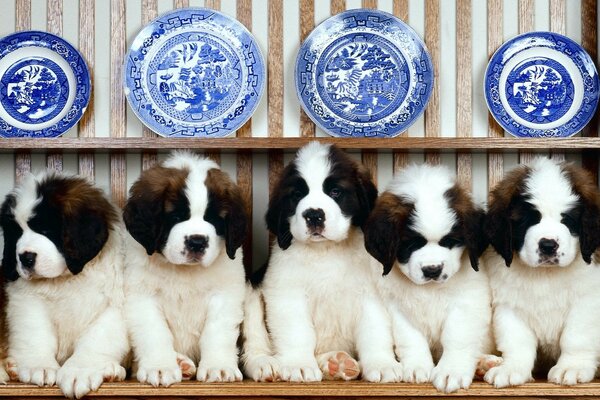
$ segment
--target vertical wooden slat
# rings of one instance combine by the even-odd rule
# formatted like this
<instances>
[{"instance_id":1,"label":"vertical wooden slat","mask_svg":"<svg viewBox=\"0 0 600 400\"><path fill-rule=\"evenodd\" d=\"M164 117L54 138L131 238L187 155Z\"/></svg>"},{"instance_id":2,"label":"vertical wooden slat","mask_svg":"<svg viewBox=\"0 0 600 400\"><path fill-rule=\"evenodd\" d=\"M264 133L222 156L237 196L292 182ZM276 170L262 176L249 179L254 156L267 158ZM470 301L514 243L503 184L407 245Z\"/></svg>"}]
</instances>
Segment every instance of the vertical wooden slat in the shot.
<instances>
[{"instance_id":1,"label":"vertical wooden slat","mask_svg":"<svg viewBox=\"0 0 600 400\"><path fill-rule=\"evenodd\" d=\"M330 13L332 16L336 14L340 13L344 11L346 7L346 3L345 0L331 0L330 7Z\"/></svg>"},{"instance_id":2,"label":"vertical wooden slat","mask_svg":"<svg viewBox=\"0 0 600 400\"><path fill-rule=\"evenodd\" d=\"M221 163L221 154L219 150L211 150L205 152L205 155L210 158L218 164L220 165ZM216 10L220 10L221 8L221 0L206 0L205 5L206 8L210 8Z\"/></svg>"},{"instance_id":3,"label":"vertical wooden slat","mask_svg":"<svg viewBox=\"0 0 600 400\"><path fill-rule=\"evenodd\" d=\"M457 113L456 126L457 136L462 137L472 137L472 39L471 31L472 23L471 0L457 0L456 7L456 91ZM472 186L472 155L469 153L457 153L457 179L464 187L470 190Z\"/></svg>"},{"instance_id":4,"label":"vertical wooden slat","mask_svg":"<svg viewBox=\"0 0 600 400\"><path fill-rule=\"evenodd\" d=\"M361 155L362 163L366 168L370 171L373 182L377 185L377 174L378 170L377 155L377 151L362 151ZM365 8L376 9L378 6L378 0L362 0L362 7Z\"/></svg>"},{"instance_id":5,"label":"vertical wooden slat","mask_svg":"<svg viewBox=\"0 0 600 400\"><path fill-rule=\"evenodd\" d=\"M550 5L550 30L559 34L566 35L566 0L550 0L549 7ZM565 161L565 153L558 151L554 151L550 148L550 154L552 159L559 161Z\"/></svg>"},{"instance_id":6,"label":"vertical wooden slat","mask_svg":"<svg viewBox=\"0 0 600 400\"><path fill-rule=\"evenodd\" d=\"M592 59L597 61L597 8L597 0L582 0L581 6L582 38L582 46L590 55ZM582 163L585 168L593 174L597 183L598 179L598 152L593 150L583 151ZM598 137L598 114L599 110L596 110L596 114L582 131L583 136L588 137Z\"/></svg>"},{"instance_id":7,"label":"vertical wooden slat","mask_svg":"<svg viewBox=\"0 0 600 400\"><path fill-rule=\"evenodd\" d=\"M521 34L532 31L534 28L534 0L519 0L519 14L518 18L519 32ZM519 151L519 162L525 164L530 163L535 156L534 152L523 151Z\"/></svg>"},{"instance_id":8,"label":"vertical wooden slat","mask_svg":"<svg viewBox=\"0 0 600 400\"><path fill-rule=\"evenodd\" d=\"M205 3L205 7L217 10L220 10L221 8L221 0L206 0Z\"/></svg>"},{"instance_id":9,"label":"vertical wooden slat","mask_svg":"<svg viewBox=\"0 0 600 400\"><path fill-rule=\"evenodd\" d=\"M93 81L95 62L95 0L80 0L79 7L79 50L87 63L90 74L90 79ZM94 95L92 94L88 106L79 123L78 135L82 138L95 137ZM79 174L84 176L93 181L95 176L94 154L90 153L80 153L78 156L78 164Z\"/></svg>"},{"instance_id":10,"label":"vertical wooden slat","mask_svg":"<svg viewBox=\"0 0 600 400\"><path fill-rule=\"evenodd\" d=\"M440 85L439 81L440 59L440 0L425 0L425 41L430 53L432 59L434 74L434 79L433 88L428 105L425 110L425 137L440 137L440 103L439 99ZM433 164L439 164L441 161L439 152L426 152L425 156L426 162Z\"/></svg>"},{"instance_id":11,"label":"vertical wooden slat","mask_svg":"<svg viewBox=\"0 0 600 400\"><path fill-rule=\"evenodd\" d=\"M47 0L47 31L61 37L63 33L63 0ZM59 151L55 151L51 152L47 152L46 159L47 168L58 171L63 171L63 154Z\"/></svg>"},{"instance_id":12,"label":"vertical wooden slat","mask_svg":"<svg viewBox=\"0 0 600 400\"><path fill-rule=\"evenodd\" d=\"M158 0L142 0L141 5L142 24L145 25L156 18L158 13ZM142 171L150 168L156 164L158 160L157 151L146 151L142 153ZM150 138L157 138L157 134L144 125L142 133L143 137Z\"/></svg>"},{"instance_id":13,"label":"vertical wooden slat","mask_svg":"<svg viewBox=\"0 0 600 400\"><path fill-rule=\"evenodd\" d=\"M243 247L243 260L245 269L248 274L251 273L253 265L252 233L253 207L253 180L252 175L253 171L252 156L252 152L238 152L236 162L237 170L237 184L240 189L243 198L247 206L247 212L250 223L249 224L248 235ZM236 18L250 31L252 31L252 0L237 0L236 9ZM250 119L237 131L237 137L252 137L252 124Z\"/></svg>"},{"instance_id":14,"label":"vertical wooden slat","mask_svg":"<svg viewBox=\"0 0 600 400\"><path fill-rule=\"evenodd\" d=\"M395 16L396 16L408 24L409 0L395 0L393 4L393 12ZM393 155L393 169L394 173L398 170L407 166L409 161L407 153L402 151L394 150ZM401 134L404 135L408 135L408 131Z\"/></svg>"},{"instance_id":15,"label":"vertical wooden slat","mask_svg":"<svg viewBox=\"0 0 600 400\"><path fill-rule=\"evenodd\" d=\"M488 56L491 57L503 41L503 0L489 0L487 4L488 48ZM503 178L503 155L499 153L488 153L488 188L491 189ZM504 133L500 125L495 120L492 115L488 112L488 136L493 137L503 137Z\"/></svg>"},{"instance_id":16,"label":"vertical wooden slat","mask_svg":"<svg viewBox=\"0 0 600 400\"><path fill-rule=\"evenodd\" d=\"M409 0L394 0L393 5L393 14L405 22L408 22L409 2Z\"/></svg>"},{"instance_id":17,"label":"vertical wooden slat","mask_svg":"<svg viewBox=\"0 0 600 400\"><path fill-rule=\"evenodd\" d=\"M301 43L305 40L308 35L314 28L314 14L315 0L300 0L299 6L300 38ZM312 121L306 114L302 108L300 111L300 133L302 137L315 137L315 125Z\"/></svg>"},{"instance_id":18,"label":"vertical wooden slat","mask_svg":"<svg viewBox=\"0 0 600 400\"><path fill-rule=\"evenodd\" d=\"M31 26L31 0L15 0L15 27L16 31L30 30ZM15 153L15 177L16 183L20 183L26 174L31 171L31 153L28 151L19 151Z\"/></svg>"},{"instance_id":19,"label":"vertical wooden slat","mask_svg":"<svg viewBox=\"0 0 600 400\"><path fill-rule=\"evenodd\" d=\"M111 52L110 56L111 64L111 75L110 79L111 95L110 101L111 117L110 125L111 129L111 137L118 138L122 138L126 136L126 114L125 97L122 83L123 69L123 62L126 52L126 0L111 0L111 39ZM111 194L114 202L120 207L124 206L126 198L126 163L125 154L119 153L112 153L110 156L110 176Z\"/></svg>"},{"instance_id":20,"label":"vertical wooden slat","mask_svg":"<svg viewBox=\"0 0 600 400\"><path fill-rule=\"evenodd\" d=\"M189 7L189 0L174 0L174 7L177 8L182 8Z\"/></svg>"}]
</instances>

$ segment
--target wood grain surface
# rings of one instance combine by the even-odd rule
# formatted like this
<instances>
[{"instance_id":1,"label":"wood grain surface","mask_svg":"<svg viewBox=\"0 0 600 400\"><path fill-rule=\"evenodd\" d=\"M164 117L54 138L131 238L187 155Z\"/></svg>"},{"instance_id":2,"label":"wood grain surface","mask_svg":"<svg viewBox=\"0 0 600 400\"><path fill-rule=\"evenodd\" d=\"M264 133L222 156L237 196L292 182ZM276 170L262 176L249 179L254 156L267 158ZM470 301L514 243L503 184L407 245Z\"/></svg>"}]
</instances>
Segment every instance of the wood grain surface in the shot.
<instances>
[{"instance_id":1,"label":"wood grain surface","mask_svg":"<svg viewBox=\"0 0 600 400\"><path fill-rule=\"evenodd\" d=\"M487 7L488 14L487 17L488 41L488 57L491 57L498 48L503 42L503 0L488 0ZM490 190L502 179L503 175L504 164L503 155L499 153L493 153L488 155L488 187ZM488 113L488 136L495 138L501 138L505 135L503 130L490 113Z\"/></svg>"},{"instance_id":2,"label":"wood grain surface","mask_svg":"<svg viewBox=\"0 0 600 400\"><path fill-rule=\"evenodd\" d=\"M315 0L300 0L299 5L300 45L306 38L314 28L315 24L315 16L314 14ZM301 107L300 112L300 135L304 137L315 137L315 125Z\"/></svg>"},{"instance_id":3,"label":"wood grain surface","mask_svg":"<svg viewBox=\"0 0 600 400\"><path fill-rule=\"evenodd\" d=\"M142 25L147 25L151 21L155 19L158 15L158 0L142 0L141 5ZM155 165L158 161L157 153L153 151L142 152L142 170L145 170ZM156 138L159 136L145 125L144 124L142 128L142 133L144 137L151 138Z\"/></svg>"},{"instance_id":4,"label":"wood grain surface","mask_svg":"<svg viewBox=\"0 0 600 400\"><path fill-rule=\"evenodd\" d=\"M457 106L456 131L458 137L472 137L472 39L471 35L472 25L472 13L471 0L457 0L456 7L456 99ZM456 166L457 180L466 188L471 189L472 185L472 156L468 153L458 153Z\"/></svg>"},{"instance_id":5,"label":"wood grain surface","mask_svg":"<svg viewBox=\"0 0 600 400\"><path fill-rule=\"evenodd\" d=\"M80 0L79 5L79 50L87 64L90 72L90 78L94 87L95 48L95 0ZM86 110L79 122L78 131L78 136L81 138L95 137L95 118L94 101L95 93L92 86L92 94ZM95 159L92 153L82 152L78 154L78 173L93 181L95 177Z\"/></svg>"},{"instance_id":6,"label":"wood grain surface","mask_svg":"<svg viewBox=\"0 0 600 400\"><path fill-rule=\"evenodd\" d=\"M31 0L15 0L15 27L16 31L20 31L29 30L31 27ZM20 183L26 174L31 171L31 155L29 149L25 149L22 151L15 152L15 182Z\"/></svg>"}]
</instances>

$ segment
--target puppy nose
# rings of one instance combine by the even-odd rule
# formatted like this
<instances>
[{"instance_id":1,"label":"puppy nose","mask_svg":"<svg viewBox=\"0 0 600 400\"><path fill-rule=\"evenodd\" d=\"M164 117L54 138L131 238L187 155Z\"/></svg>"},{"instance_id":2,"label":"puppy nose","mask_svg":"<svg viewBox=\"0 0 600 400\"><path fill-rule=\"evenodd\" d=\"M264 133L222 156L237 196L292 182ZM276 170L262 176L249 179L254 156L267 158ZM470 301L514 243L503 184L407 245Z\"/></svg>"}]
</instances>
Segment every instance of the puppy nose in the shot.
<instances>
[{"instance_id":1,"label":"puppy nose","mask_svg":"<svg viewBox=\"0 0 600 400\"><path fill-rule=\"evenodd\" d=\"M30 269L34 267L36 259L37 253L27 251L22 253L18 256L21 263L24 268Z\"/></svg>"},{"instance_id":2,"label":"puppy nose","mask_svg":"<svg viewBox=\"0 0 600 400\"><path fill-rule=\"evenodd\" d=\"M542 238L539 242L538 244L540 253L544 255L548 255L549 256L556 254L557 248L558 250L559 245L557 241L552 239Z\"/></svg>"},{"instance_id":3,"label":"puppy nose","mask_svg":"<svg viewBox=\"0 0 600 400\"><path fill-rule=\"evenodd\" d=\"M309 208L301 214L306 221L308 227L313 228L319 227L323 227L325 219L325 213L321 208L317 209Z\"/></svg>"},{"instance_id":4,"label":"puppy nose","mask_svg":"<svg viewBox=\"0 0 600 400\"><path fill-rule=\"evenodd\" d=\"M430 265L432 266L428 266L422 267L422 271L425 278L432 279L436 279L441 275L442 271L442 265Z\"/></svg>"},{"instance_id":5,"label":"puppy nose","mask_svg":"<svg viewBox=\"0 0 600 400\"><path fill-rule=\"evenodd\" d=\"M185 238L185 245L189 250L193 252L198 253L204 252L208 245L208 238L203 235L191 235Z\"/></svg>"}]
</instances>

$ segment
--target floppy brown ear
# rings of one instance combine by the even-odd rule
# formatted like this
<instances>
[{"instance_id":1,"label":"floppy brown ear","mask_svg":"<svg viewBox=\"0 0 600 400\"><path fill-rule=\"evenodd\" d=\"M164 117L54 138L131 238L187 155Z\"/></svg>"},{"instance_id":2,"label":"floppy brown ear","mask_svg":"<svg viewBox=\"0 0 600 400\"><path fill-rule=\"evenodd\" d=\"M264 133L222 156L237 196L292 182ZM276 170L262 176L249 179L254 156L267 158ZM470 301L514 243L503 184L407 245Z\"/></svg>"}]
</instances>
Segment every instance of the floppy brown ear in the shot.
<instances>
[{"instance_id":1,"label":"floppy brown ear","mask_svg":"<svg viewBox=\"0 0 600 400\"><path fill-rule=\"evenodd\" d=\"M359 211L353 218L353 224L364 229L364 225L369 215L372 211L375 205L377 199L378 191L372 179L371 172L367 169L363 167L360 167L357 172L359 184L357 188L357 195L359 202Z\"/></svg>"},{"instance_id":2,"label":"floppy brown ear","mask_svg":"<svg viewBox=\"0 0 600 400\"><path fill-rule=\"evenodd\" d=\"M366 251L383 265L383 275L387 275L391 270L396 261L400 245L400 231L407 222L412 208L411 204L403 203L401 199L389 192L384 192L377 200L374 208L366 222L364 229L364 238Z\"/></svg>"},{"instance_id":3,"label":"floppy brown ear","mask_svg":"<svg viewBox=\"0 0 600 400\"><path fill-rule=\"evenodd\" d=\"M294 213L299 200L298 196L293 192L297 190L295 186L302 183L306 185L304 181L291 182L296 172L294 163L292 161L283 171L280 179L275 186L270 198L267 212L265 218L268 230L276 236L278 244L282 250L287 249L291 244L293 237L290 231L290 226L289 219ZM305 191L308 192L307 186Z\"/></svg>"},{"instance_id":4,"label":"floppy brown ear","mask_svg":"<svg viewBox=\"0 0 600 400\"><path fill-rule=\"evenodd\" d=\"M485 217L484 230L486 238L500 256L505 260L506 266L510 266L513 259L513 242L512 215L515 198L523 189L524 179L529 171L529 167L525 166L519 166L508 173L505 177L490 193L487 213Z\"/></svg>"},{"instance_id":5,"label":"floppy brown ear","mask_svg":"<svg viewBox=\"0 0 600 400\"><path fill-rule=\"evenodd\" d=\"M13 210L16 204L16 198L12 193L6 196L0 210L0 224L2 228L4 241L2 265L2 274L7 281L13 281L18 280L16 246L17 242L23 231L22 230L15 220Z\"/></svg>"}]
</instances>

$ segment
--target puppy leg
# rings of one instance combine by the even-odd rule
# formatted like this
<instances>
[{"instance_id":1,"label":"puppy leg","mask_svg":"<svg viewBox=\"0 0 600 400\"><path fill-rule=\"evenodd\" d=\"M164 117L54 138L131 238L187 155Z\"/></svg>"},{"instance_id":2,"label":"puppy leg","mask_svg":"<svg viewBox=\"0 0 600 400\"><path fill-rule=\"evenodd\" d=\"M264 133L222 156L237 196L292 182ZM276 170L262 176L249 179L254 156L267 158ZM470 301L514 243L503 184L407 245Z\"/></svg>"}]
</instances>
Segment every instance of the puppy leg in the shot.
<instances>
[{"instance_id":1,"label":"puppy leg","mask_svg":"<svg viewBox=\"0 0 600 400\"><path fill-rule=\"evenodd\" d=\"M498 350L502 352L503 363L498 366L492 368L484 375L484 380L498 388L503 387L520 385L532 380L532 371L536 357L537 343L537 339L534 333L518 315L509 307L502 305L497 305L493 313L493 323L497 344Z\"/></svg>"},{"instance_id":2,"label":"puppy leg","mask_svg":"<svg viewBox=\"0 0 600 400\"><path fill-rule=\"evenodd\" d=\"M120 310L112 307L101 314L98 318L77 341L74 351L59 370L57 376L57 384L67 398L80 398L92 391L96 391L103 382L121 381L125 379L125 370L120 364L125 357L129 348L124 318Z\"/></svg>"},{"instance_id":3,"label":"puppy leg","mask_svg":"<svg viewBox=\"0 0 600 400\"><path fill-rule=\"evenodd\" d=\"M244 378L238 367L238 353L236 344L239 333L240 324L243 318L243 296L235 293L229 293L224 291L213 295L210 301L203 331L201 333L199 342L201 357L196 376L198 381L207 382L227 382L240 381Z\"/></svg>"},{"instance_id":4,"label":"puppy leg","mask_svg":"<svg viewBox=\"0 0 600 400\"><path fill-rule=\"evenodd\" d=\"M329 380L334 380L339 379L348 381L349 380L357 379L360 373L359 363L347 353L342 351L333 351L331 352L323 353L317 356L317 361L323 373L323 378Z\"/></svg>"},{"instance_id":5,"label":"puppy leg","mask_svg":"<svg viewBox=\"0 0 600 400\"><path fill-rule=\"evenodd\" d=\"M396 361L393 348L393 344L392 331L390 317L380 300L376 296L362 298L361 304L361 315L358 323L356 335L356 345L359 357L362 373L362 378L367 381L384 383L389 382L399 382L402 378L402 365Z\"/></svg>"}]
</instances>

